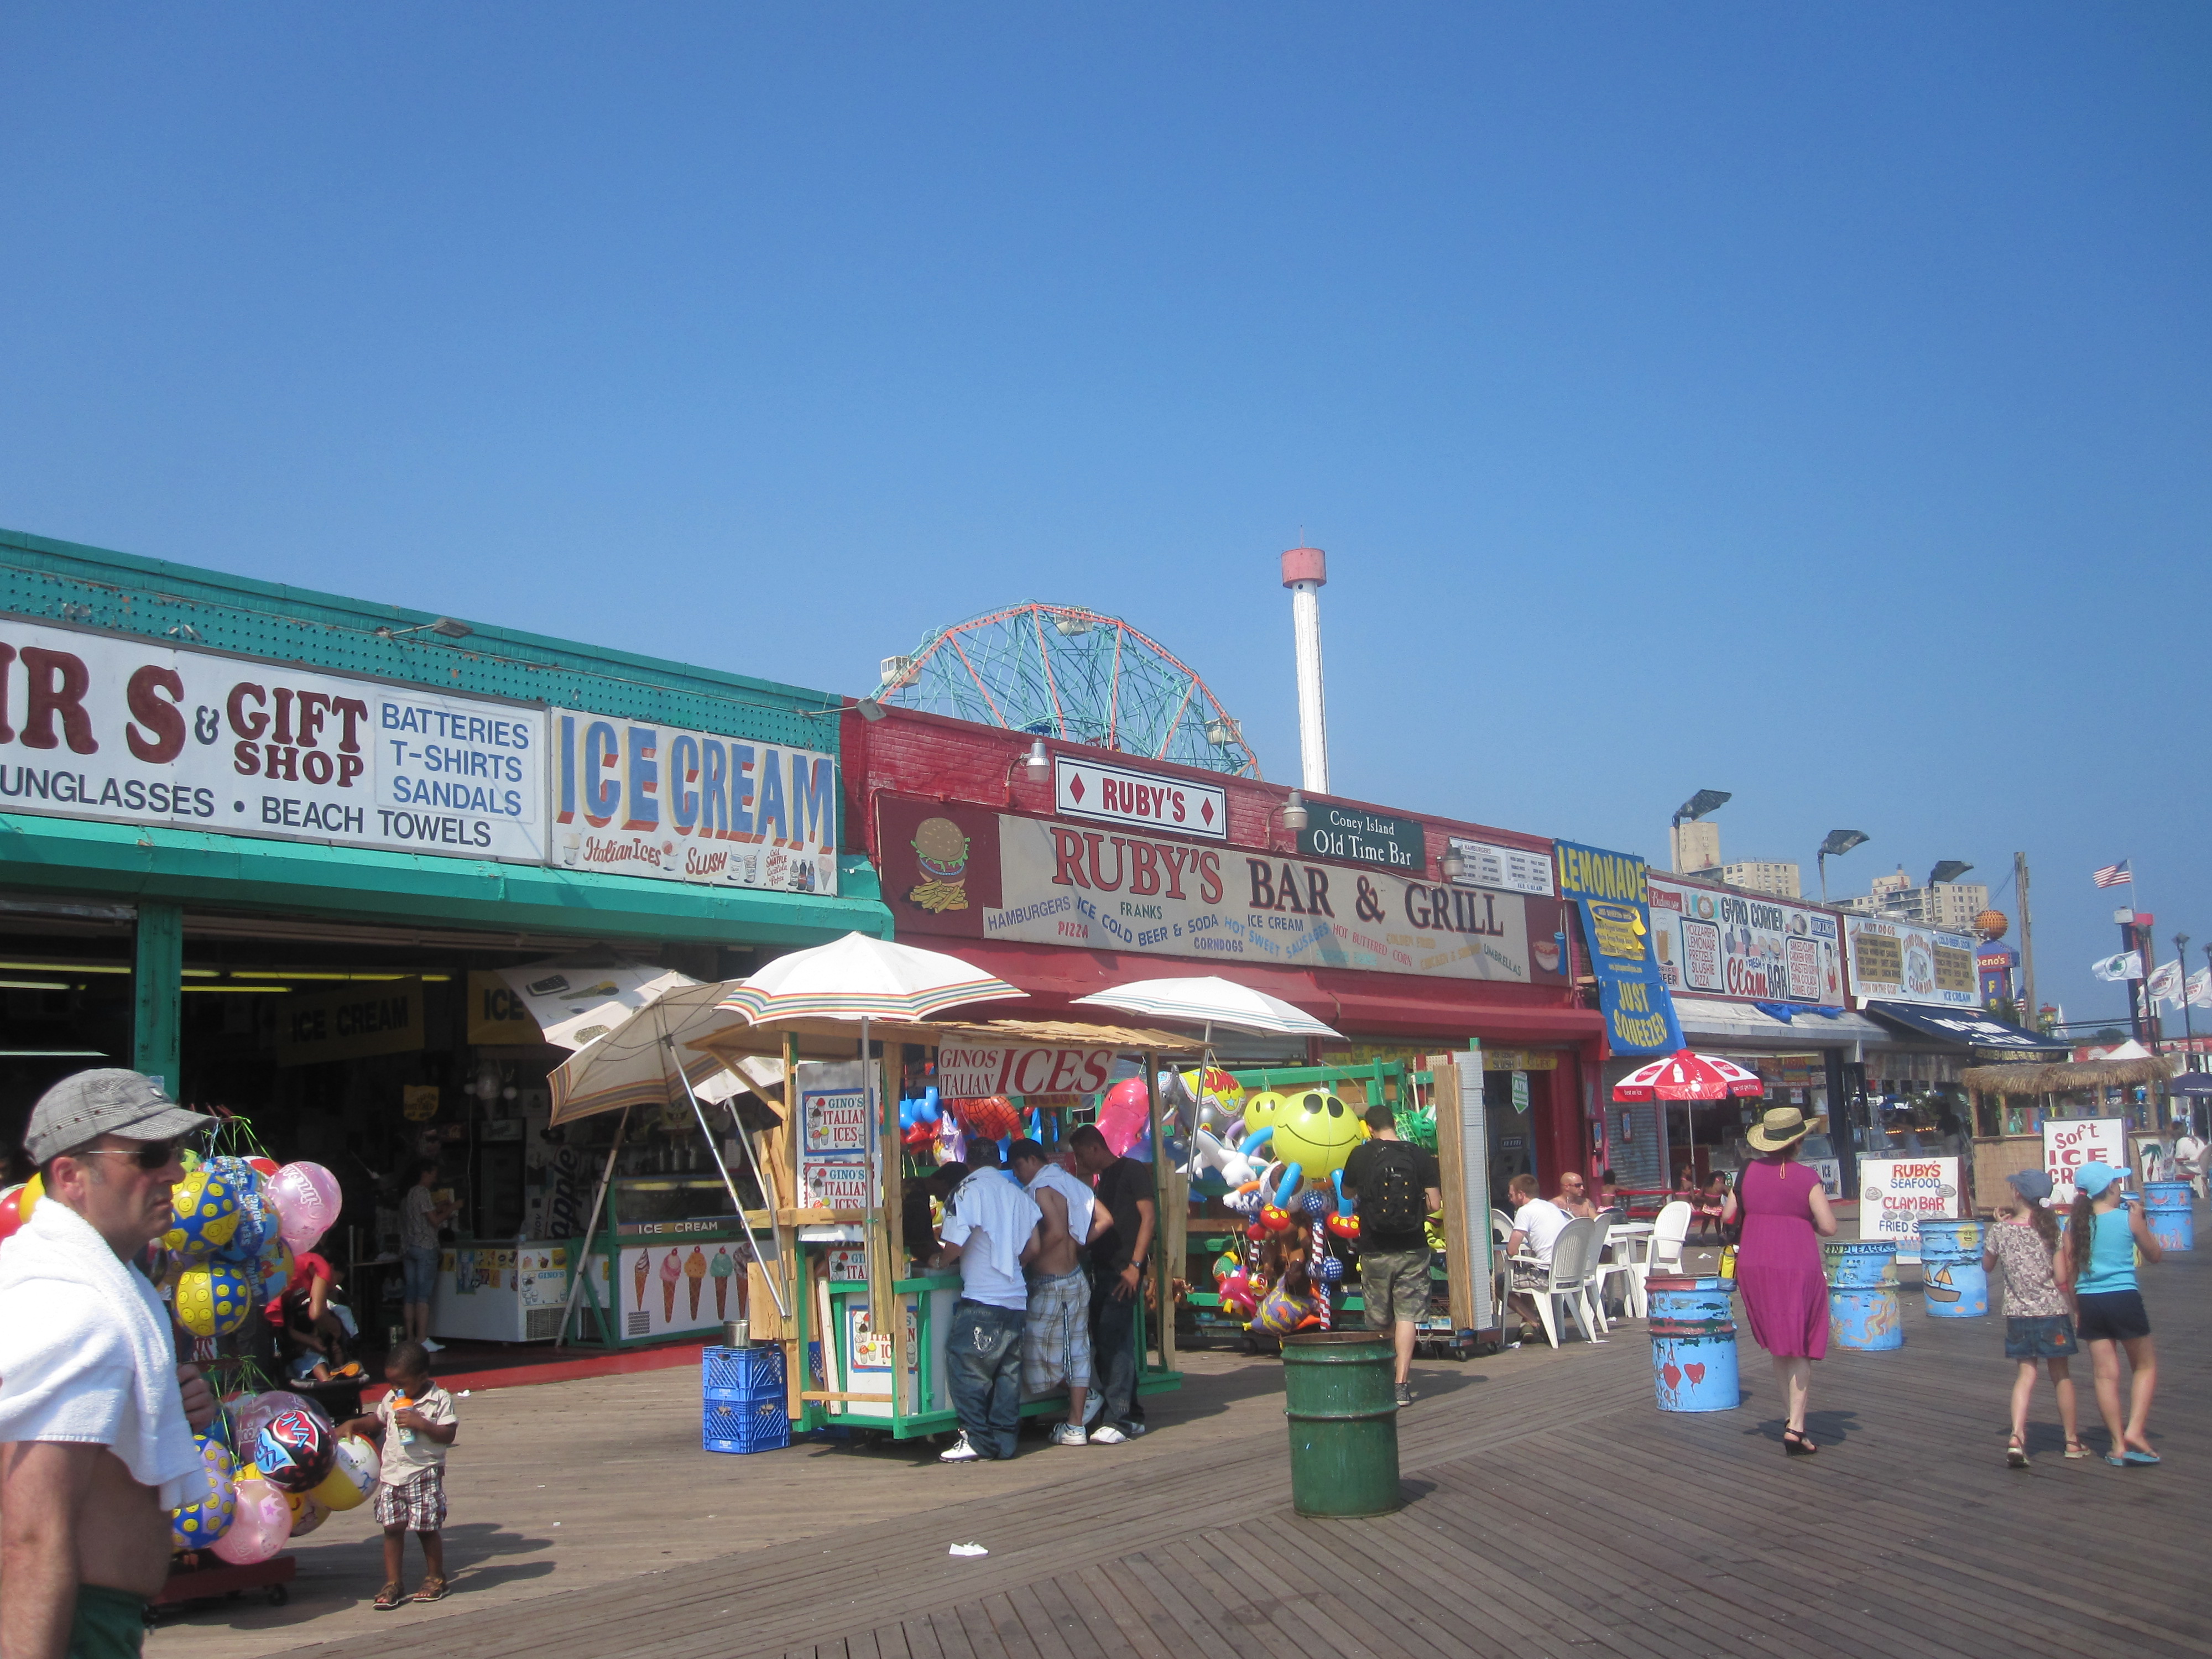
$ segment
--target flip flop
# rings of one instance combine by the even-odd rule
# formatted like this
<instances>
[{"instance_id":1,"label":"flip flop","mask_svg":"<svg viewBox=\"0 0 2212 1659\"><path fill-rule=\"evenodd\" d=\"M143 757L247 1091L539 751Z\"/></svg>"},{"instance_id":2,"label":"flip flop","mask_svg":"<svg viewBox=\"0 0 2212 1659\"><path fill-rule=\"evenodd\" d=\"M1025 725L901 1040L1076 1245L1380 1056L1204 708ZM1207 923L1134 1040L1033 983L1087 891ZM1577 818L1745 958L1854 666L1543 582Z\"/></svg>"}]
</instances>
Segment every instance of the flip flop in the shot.
<instances>
[{"instance_id":1,"label":"flip flop","mask_svg":"<svg viewBox=\"0 0 2212 1659\"><path fill-rule=\"evenodd\" d=\"M2068 1459L2087 1459L2094 1455L2089 1449L2077 1442L2069 1442L2063 1455Z\"/></svg>"},{"instance_id":2,"label":"flip flop","mask_svg":"<svg viewBox=\"0 0 2212 1659\"><path fill-rule=\"evenodd\" d=\"M2127 1464L2139 1466L2151 1466L2159 1464L2162 1459L2156 1454L2130 1449L2123 1454L2122 1461Z\"/></svg>"},{"instance_id":3,"label":"flip flop","mask_svg":"<svg viewBox=\"0 0 2212 1659\"><path fill-rule=\"evenodd\" d=\"M2108 1453L2105 1456L2105 1460L2110 1466L2124 1468L2128 1466L2129 1461L2127 1457L2122 1455Z\"/></svg>"},{"instance_id":4,"label":"flip flop","mask_svg":"<svg viewBox=\"0 0 2212 1659\"><path fill-rule=\"evenodd\" d=\"M2030 1467L2030 1461L2021 1441L2017 1437L2009 1441L2006 1453L2008 1466L2017 1468L2025 1468Z\"/></svg>"}]
</instances>

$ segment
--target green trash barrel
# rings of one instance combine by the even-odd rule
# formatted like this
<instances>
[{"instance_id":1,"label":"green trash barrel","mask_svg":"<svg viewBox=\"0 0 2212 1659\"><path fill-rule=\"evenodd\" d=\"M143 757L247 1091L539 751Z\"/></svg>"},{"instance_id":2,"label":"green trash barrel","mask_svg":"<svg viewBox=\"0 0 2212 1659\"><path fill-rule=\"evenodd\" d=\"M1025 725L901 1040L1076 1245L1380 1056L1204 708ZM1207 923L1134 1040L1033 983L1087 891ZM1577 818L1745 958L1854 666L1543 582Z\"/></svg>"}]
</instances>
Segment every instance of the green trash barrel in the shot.
<instances>
[{"instance_id":1,"label":"green trash barrel","mask_svg":"<svg viewBox=\"0 0 2212 1659\"><path fill-rule=\"evenodd\" d=\"M1389 1331L1344 1330L1291 1334L1282 1341L1294 1507L1300 1515L1321 1517L1355 1517L1393 1512L1401 1504L1394 1346Z\"/></svg>"}]
</instances>

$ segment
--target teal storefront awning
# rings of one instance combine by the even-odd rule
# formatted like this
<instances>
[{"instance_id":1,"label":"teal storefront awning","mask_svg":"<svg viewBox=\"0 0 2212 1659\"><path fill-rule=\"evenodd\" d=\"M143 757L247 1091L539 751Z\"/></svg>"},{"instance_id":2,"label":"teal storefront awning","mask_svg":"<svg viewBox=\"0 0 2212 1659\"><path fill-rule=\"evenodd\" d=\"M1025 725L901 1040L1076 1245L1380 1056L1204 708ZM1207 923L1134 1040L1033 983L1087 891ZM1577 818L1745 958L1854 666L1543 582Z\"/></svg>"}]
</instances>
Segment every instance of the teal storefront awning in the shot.
<instances>
[{"instance_id":1,"label":"teal storefront awning","mask_svg":"<svg viewBox=\"0 0 2212 1659\"><path fill-rule=\"evenodd\" d=\"M601 874L548 866L331 847L324 844L20 814L0 815L0 888L356 921L664 941L809 945L854 931L888 939L893 927L871 865L861 856L841 858L840 895L835 897Z\"/></svg>"}]
</instances>

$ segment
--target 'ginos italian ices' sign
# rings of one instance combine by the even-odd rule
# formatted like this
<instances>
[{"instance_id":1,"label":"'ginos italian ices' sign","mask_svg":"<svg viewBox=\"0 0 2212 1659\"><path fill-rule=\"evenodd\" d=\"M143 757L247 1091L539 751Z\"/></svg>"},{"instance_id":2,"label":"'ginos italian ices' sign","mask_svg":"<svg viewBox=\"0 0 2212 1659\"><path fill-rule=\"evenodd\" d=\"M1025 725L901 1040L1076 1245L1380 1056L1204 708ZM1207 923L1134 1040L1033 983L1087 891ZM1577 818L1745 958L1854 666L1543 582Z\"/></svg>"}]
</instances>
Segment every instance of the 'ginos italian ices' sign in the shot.
<instances>
[{"instance_id":1,"label":"'ginos italian ices' sign","mask_svg":"<svg viewBox=\"0 0 2212 1659\"><path fill-rule=\"evenodd\" d=\"M542 860L544 716L538 710L118 636L0 620L0 808L28 813L514 861Z\"/></svg>"}]
</instances>

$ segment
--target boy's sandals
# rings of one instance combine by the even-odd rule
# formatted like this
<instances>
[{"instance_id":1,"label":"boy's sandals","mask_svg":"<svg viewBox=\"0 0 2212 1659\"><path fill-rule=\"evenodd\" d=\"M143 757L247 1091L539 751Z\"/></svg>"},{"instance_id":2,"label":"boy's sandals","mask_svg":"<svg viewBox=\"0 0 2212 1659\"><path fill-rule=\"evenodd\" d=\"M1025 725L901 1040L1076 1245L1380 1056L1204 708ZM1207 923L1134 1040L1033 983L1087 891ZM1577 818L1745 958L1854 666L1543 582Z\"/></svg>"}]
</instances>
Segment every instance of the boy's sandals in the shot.
<instances>
[{"instance_id":1,"label":"boy's sandals","mask_svg":"<svg viewBox=\"0 0 2212 1659\"><path fill-rule=\"evenodd\" d=\"M426 1577L410 1600L416 1602L432 1602L444 1598L448 1593L447 1581L442 1577Z\"/></svg>"},{"instance_id":2,"label":"boy's sandals","mask_svg":"<svg viewBox=\"0 0 2212 1659\"><path fill-rule=\"evenodd\" d=\"M2025 1468L2030 1467L2030 1461L2026 1452L2021 1437L2015 1436L2009 1440L2006 1453L2008 1466L2017 1468Z\"/></svg>"},{"instance_id":3,"label":"boy's sandals","mask_svg":"<svg viewBox=\"0 0 2212 1659\"><path fill-rule=\"evenodd\" d=\"M375 1610L392 1610L407 1598L404 1585L397 1580L382 1587L373 1602Z\"/></svg>"}]
</instances>

